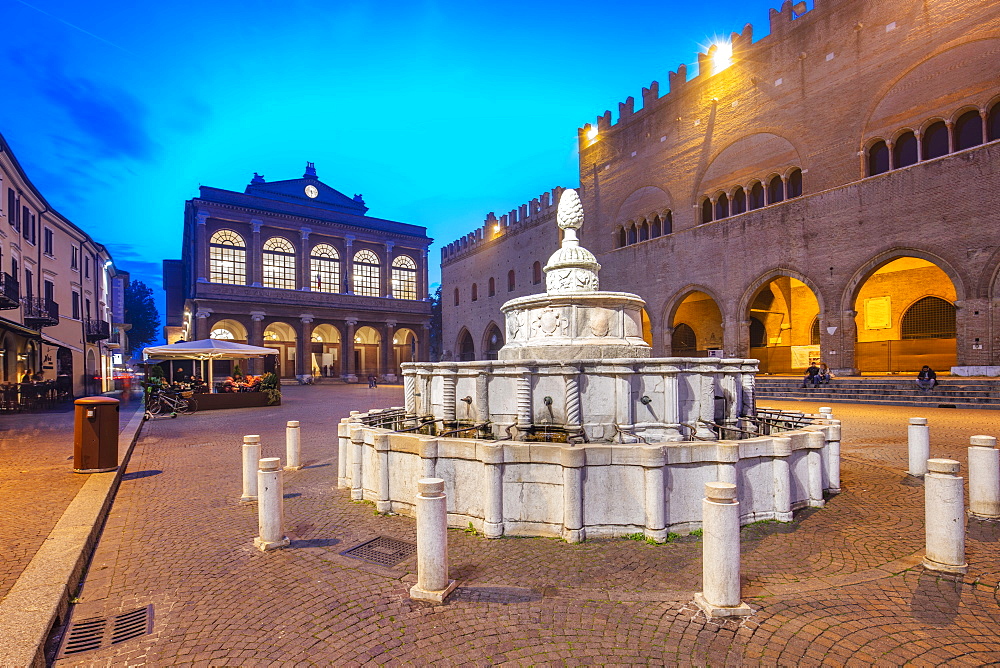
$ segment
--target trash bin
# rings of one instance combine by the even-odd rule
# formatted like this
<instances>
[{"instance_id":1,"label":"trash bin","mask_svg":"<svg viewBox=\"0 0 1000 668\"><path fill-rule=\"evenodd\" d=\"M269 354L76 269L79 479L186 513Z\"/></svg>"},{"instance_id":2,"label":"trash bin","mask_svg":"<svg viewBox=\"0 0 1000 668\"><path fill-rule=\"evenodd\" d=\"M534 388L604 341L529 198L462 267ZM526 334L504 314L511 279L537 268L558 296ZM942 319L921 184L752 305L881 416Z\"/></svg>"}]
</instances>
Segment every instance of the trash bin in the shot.
<instances>
[{"instance_id":1,"label":"trash bin","mask_svg":"<svg viewBox=\"0 0 1000 668\"><path fill-rule=\"evenodd\" d=\"M80 398L75 401L74 446L74 473L90 473L114 471L118 468L119 400L107 397L98 396Z\"/></svg>"}]
</instances>

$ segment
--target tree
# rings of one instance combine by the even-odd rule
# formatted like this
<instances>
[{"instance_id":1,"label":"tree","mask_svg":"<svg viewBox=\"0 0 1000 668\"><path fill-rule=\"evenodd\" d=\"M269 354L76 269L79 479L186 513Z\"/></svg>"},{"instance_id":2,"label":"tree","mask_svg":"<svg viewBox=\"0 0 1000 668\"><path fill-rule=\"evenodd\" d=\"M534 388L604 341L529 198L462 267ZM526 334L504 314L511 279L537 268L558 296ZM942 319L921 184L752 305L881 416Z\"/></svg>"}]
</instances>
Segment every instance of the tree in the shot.
<instances>
[{"instance_id":1,"label":"tree","mask_svg":"<svg viewBox=\"0 0 1000 668\"><path fill-rule=\"evenodd\" d=\"M125 310L125 322L131 325L127 335L129 352L140 348L159 339L160 319L153 297L153 290L141 281L130 281L125 290L124 304Z\"/></svg>"}]
</instances>

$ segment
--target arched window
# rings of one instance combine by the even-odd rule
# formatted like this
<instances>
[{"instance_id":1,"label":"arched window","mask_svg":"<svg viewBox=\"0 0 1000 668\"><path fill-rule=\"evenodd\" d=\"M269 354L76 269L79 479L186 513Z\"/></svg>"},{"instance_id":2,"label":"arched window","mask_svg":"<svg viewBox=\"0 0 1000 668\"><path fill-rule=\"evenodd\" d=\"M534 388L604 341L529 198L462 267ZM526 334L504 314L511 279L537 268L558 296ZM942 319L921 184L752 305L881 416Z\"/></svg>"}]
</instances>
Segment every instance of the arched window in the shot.
<instances>
[{"instance_id":1,"label":"arched window","mask_svg":"<svg viewBox=\"0 0 1000 668\"><path fill-rule=\"evenodd\" d=\"M233 231L223 229L215 232L211 237L209 246L210 264L210 282L242 285L246 284L246 254L245 243L242 237Z\"/></svg>"},{"instance_id":2,"label":"arched window","mask_svg":"<svg viewBox=\"0 0 1000 668\"><path fill-rule=\"evenodd\" d=\"M475 351L473 339L467 330L463 330L459 340L459 361L475 361Z\"/></svg>"},{"instance_id":3,"label":"arched window","mask_svg":"<svg viewBox=\"0 0 1000 668\"><path fill-rule=\"evenodd\" d=\"M764 325L757 317L751 316L749 328L750 348L766 347L767 343L767 338L766 329Z\"/></svg>"},{"instance_id":4,"label":"arched window","mask_svg":"<svg viewBox=\"0 0 1000 668\"><path fill-rule=\"evenodd\" d=\"M644 218L639 229L639 241L646 241L650 238L649 233L649 224Z\"/></svg>"},{"instance_id":5,"label":"arched window","mask_svg":"<svg viewBox=\"0 0 1000 668\"><path fill-rule=\"evenodd\" d=\"M767 189L768 197L768 204L774 204L782 202L784 199L784 184L779 176L776 175L769 180Z\"/></svg>"},{"instance_id":6,"label":"arched window","mask_svg":"<svg viewBox=\"0 0 1000 668\"><path fill-rule=\"evenodd\" d=\"M652 223L650 227L650 238L656 238L662 235L662 224L659 215L654 215Z\"/></svg>"},{"instance_id":7,"label":"arched window","mask_svg":"<svg viewBox=\"0 0 1000 668\"><path fill-rule=\"evenodd\" d=\"M978 110L970 110L959 117L955 124L954 130L955 136L954 142L956 151L983 144L982 119Z\"/></svg>"},{"instance_id":8,"label":"arched window","mask_svg":"<svg viewBox=\"0 0 1000 668\"><path fill-rule=\"evenodd\" d=\"M818 317L813 320L810 332L810 345L821 345L820 322Z\"/></svg>"},{"instance_id":9,"label":"arched window","mask_svg":"<svg viewBox=\"0 0 1000 668\"><path fill-rule=\"evenodd\" d=\"M672 234L672 212L668 210L665 214L662 223L662 235Z\"/></svg>"},{"instance_id":10,"label":"arched window","mask_svg":"<svg viewBox=\"0 0 1000 668\"><path fill-rule=\"evenodd\" d=\"M541 265L539 261L534 261L532 268L532 283L536 285L542 283L542 269Z\"/></svg>"},{"instance_id":11,"label":"arched window","mask_svg":"<svg viewBox=\"0 0 1000 668\"><path fill-rule=\"evenodd\" d=\"M746 193L742 187L737 187L733 194L732 205L732 214L737 215L746 212L747 202Z\"/></svg>"},{"instance_id":12,"label":"arched window","mask_svg":"<svg viewBox=\"0 0 1000 668\"><path fill-rule=\"evenodd\" d=\"M727 196L725 193L721 193L716 200L715 207L715 219L717 220L729 217L729 201Z\"/></svg>"},{"instance_id":13,"label":"arched window","mask_svg":"<svg viewBox=\"0 0 1000 668\"><path fill-rule=\"evenodd\" d=\"M803 192L802 173L802 169L795 169L789 174L786 186L788 199L790 199L801 196Z\"/></svg>"},{"instance_id":14,"label":"arched window","mask_svg":"<svg viewBox=\"0 0 1000 668\"><path fill-rule=\"evenodd\" d=\"M713 205L710 199L706 197L703 201L701 207L701 223L704 224L713 220Z\"/></svg>"},{"instance_id":15,"label":"arched window","mask_svg":"<svg viewBox=\"0 0 1000 668\"><path fill-rule=\"evenodd\" d=\"M926 129L922 137L923 151L923 159L930 159L940 157L947 154L949 145L948 138L948 130L944 121L939 121L934 123Z\"/></svg>"},{"instance_id":16,"label":"arched window","mask_svg":"<svg viewBox=\"0 0 1000 668\"><path fill-rule=\"evenodd\" d=\"M380 265L378 257L371 250L363 249L355 254L353 262L354 267L353 276L354 289L356 294L364 296L377 297L381 296L380 277Z\"/></svg>"},{"instance_id":17,"label":"arched window","mask_svg":"<svg viewBox=\"0 0 1000 668\"><path fill-rule=\"evenodd\" d=\"M754 182L749 191L748 204L748 210L753 210L761 208L764 206L764 188L760 181Z\"/></svg>"},{"instance_id":18,"label":"arched window","mask_svg":"<svg viewBox=\"0 0 1000 668\"><path fill-rule=\"evenodd\" d=\"M496 295L495 286L495 279L492 277L490 277L488 283L488 296L492 297Z\"/></svg>"},{"instance_id":19,"label":"arched window","mask_svg":"<svg viewBox=\"0 0 1000 668\"><path fill-rule=\"evenodd\" d=\"M917 300L904 314L901 321L901 339L956 338L956 313L954 305L947 301L937 297L930 296Z\"/></svg>"},{"instance_id":20,"label":"arched window","mask_svg":"<svg viewBox=\"0 0 1000 668\"><path fill-rule=\"evenodd\" d=\"M515 274L514 270L509 270L507 278L507 288L509 293L515 290L516 284L515 278Z\"/></svg>"},{"instance_id":21,"label":"arched window","mask_svg":"<svg viewBox=\"0 0 1000 668\"><path fill-rule=\"evenodd\" d=\"M339 267L339 254L335 248L328 244L319 244L313 247L310 256L310 288L315 291L333 293L339 291L340 272Z\"/></svg>"},{"instance_id":22,"label":"arched window","mask_svg":"<svg viewBox=\"0 0 1000 668\"><path fill-rule=\"evenodd\" d=\"M867 176L874 176L889 171L889 152L886 143L880 140L869 147L867 158Z\"/></svg>"},{"instance_id":23,"label":"arched window","mask_svg":"<svg viewBox=\"0 0 1000 668\"><path fill-rule=\"evenodd\" d=\"M393 259L392 264L391 276L392 284L392 294L394 298L401 299L414 300L418 299L417 290L417 269L416 264L412 258L406 255L401 255Z\"/></svg>"},{"instance_id":24,"label":"arched window","mask_svg":"<svg viewBox=\"0 0 1000 668\"><path fill-rule=\"evenodd\" d=\"M501 330L492 322L486 333L485 358L489 360L494 360L498 359L498 353L500 349L504 344L503 336Z\"/></svg>"},{"instance_id":25,"label":"arched window","mask_svg":"<svg viewBox=\"0 0 1000 668\"><path fill-rule=\"evenodd\" d=\"M233 334L229 329L223 328L216 328L211 331L210 336L211 339L224 340L233 340L236 338Z\"/></svg>"},{"instance_id":26,"label":"arched window","mask_svg":"<svg viewBox=\"0 0 1000 668\"><path fill-rule=\"evenodd\" d=\"M471 300L473 301L477 301L478 299L478 287L476 283L473 283L471 289Z\"/></svg>"},{"instance_id":27,"label":"arched window","mask_svg":"<svg viewBox=\"0 0 1000 668\"><path fill-rule=\"evenodd\" d=\"M628 241L629 245L635 244L638 240L637 229L634 223L630 223L628 230Z\"/></svg>"},{"instance_id":28,"label":"arched window","mask_svg":"<svg viewBox=\"0 0 1000 668\"><path fill-rule=\"evenodd\" d=\"M988 140L992 141L1000 139L1000 101L999 103L994 104L989 113L987 120Z\"/></svg>"},{"instance_id":29,"label":"arched window","mask_svg":"<svg viewBox=\"0 0 1000 668\"><path fill-rule=\"evenodd\" d=\"M616 233L616 237L617 247L619 248L623 247L627 245L627 233L624 227L619 226L619 227Z\"/></svg>"},{"instance_id":30,"label":"arched window","mask_svg":"<svg viewBox=\"0 0 1000 668\"><path fill-rule=\"evenodd\" d=\"M296 286L295 267L295 253L294 248L288 240L281 237L272 237L263 244L263 283L264 287L294 290Z\"/></svg>"},{"instance_id":31,"label":"arched window","mask_svg":"<svg viewBox=\"0 0 1000 668\"><path fill-rule=\"evenodd\" d=\"M894 166L896 168L906 167L915 164L918 160L918 144L915 136L913 132L906 132L897 138L893 148Z\"/></svg>"},{"instance_id":32,"label":"arched window","mask_svg":"<svg viewBox=\"0 0 1000 668\"><path fill-rule=\"evenodd\" d=\"M459 307L460 303L460 293L459 288L456 287L454 290L454 305Z\"/></svg>"},{"instance_id":33,"label":"arched window","mask_svg":"<svg viewBox=\"0 0 1000 668\"><path fill-rule=\"evenodd\" d=\"M671 343L672 356L687 357L694 356L697 352L697 340L694 330L688 325L684 323L680 323L674 326Z\"/></svg>"}]
</instances>

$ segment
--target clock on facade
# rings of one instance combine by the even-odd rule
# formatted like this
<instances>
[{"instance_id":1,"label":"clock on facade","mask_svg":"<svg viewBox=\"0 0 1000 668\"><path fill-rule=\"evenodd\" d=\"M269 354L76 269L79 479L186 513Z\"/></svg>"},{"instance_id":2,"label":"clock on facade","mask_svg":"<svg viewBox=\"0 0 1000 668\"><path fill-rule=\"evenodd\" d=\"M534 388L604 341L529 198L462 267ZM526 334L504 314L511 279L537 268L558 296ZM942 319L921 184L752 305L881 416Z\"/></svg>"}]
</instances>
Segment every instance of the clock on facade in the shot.
<instances>
[{"instance_id":1,"label":"clock on facade","mask_svg":"<svg viewBox=\"0 0 1000 668\"><path fill-rule=\"evenodd\" d=\"M311 185L307 185L304 190L306 195L311 198L316 198L319 194L318 190L315 186Z\"/></svg>"}]
</instances>

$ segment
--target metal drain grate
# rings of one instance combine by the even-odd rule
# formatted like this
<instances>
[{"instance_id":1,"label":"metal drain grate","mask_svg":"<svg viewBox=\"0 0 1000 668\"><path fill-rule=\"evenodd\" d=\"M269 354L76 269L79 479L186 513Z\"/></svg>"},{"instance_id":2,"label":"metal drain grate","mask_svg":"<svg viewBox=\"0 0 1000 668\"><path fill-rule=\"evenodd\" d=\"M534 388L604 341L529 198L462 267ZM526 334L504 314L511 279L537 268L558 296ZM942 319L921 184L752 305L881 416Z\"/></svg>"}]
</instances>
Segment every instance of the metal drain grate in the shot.
<instances>
[{"instance_id":1,"label":"metal drain grate","mask_svg":"<svg viewBox=\"0 0 1000 668\"><path fill-rule=\"evenodd\" d=\"M386 567L393 567L416 554L416 545L414 544L386 537L378 537L372 540L340 553L343 555Z\"/></svg>"},{"instance_id":2,"label":"metal drain grate","mask_svg":"<svg viewBox=\"0 0 1000 668\"><path fill-rule=\"evenodd\" d=\"M89 618L74 622L66 634L66 638L57 658L66 658L81 653L124 642L151 632L153 624L153 605L145 607L109 618L105 617Z\"/></svg>"}]
</instances>

